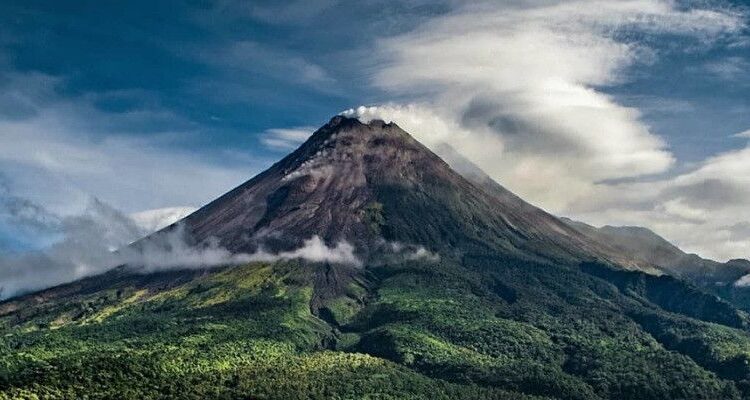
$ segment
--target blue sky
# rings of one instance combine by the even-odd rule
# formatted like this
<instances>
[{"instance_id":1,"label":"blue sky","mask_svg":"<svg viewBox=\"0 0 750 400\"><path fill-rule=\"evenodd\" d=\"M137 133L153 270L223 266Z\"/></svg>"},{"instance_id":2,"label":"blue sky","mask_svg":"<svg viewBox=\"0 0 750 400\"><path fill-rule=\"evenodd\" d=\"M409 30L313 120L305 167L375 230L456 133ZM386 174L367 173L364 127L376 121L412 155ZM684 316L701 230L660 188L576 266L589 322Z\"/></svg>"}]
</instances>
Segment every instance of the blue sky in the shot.
<instances>
[{"instance_id":1,"label":"blue sky","mask_svg":"<svg viewBox=\"0 0 750 400\"><path fill-rule=\"evenodd\" d=\"M137 120L123 128L133 135L145 135L163 130L197 128L208 132L183 145L193 150L195 144L219 148L255 149L257 133L269 128L319 123L350 105L384 98L368 89L367 61L360 59L379 34L396 33L442 8L431 6L401 6L385 8L387 3L351 7L326 1L300 2L284 5L274 2L148 2L44 2L4 2L2 18L6 67L21 73L39 72L63 79L54 89L59 96L67 98L91 98L94 106L102 112L116 114L147 109L169 112L175 119ZM8 112L22 117L25 110L19 109Z\"/></svg>"},{"instance_id":2,"label":"blue sky","mask_svg":"<svg viewBox=\"0 0 750 400\"><path fill-rule=\"evenodd\" d=\"M0 141L0 172L8 189L0 216L0 244L12 250L44 246L57 234L36 235L7 204L30 203L57 217L84 212L93 196L126 213L169 207L197 207L249 178L285 154L309 132L343 110L364 105L381 105L358 113L395 120L426 143L449 142L515 192L550 211L595 223L646 225L691 251L722 259L750 256L750 205L741 199L749 188L742 165L749 138L736 136L750 129L750 37L748 10L741 2L633 0L519 1L493 2L364 0L356 3L333 0L243 1L153 1L0 1Z\"/></svg>"}]
</instances>

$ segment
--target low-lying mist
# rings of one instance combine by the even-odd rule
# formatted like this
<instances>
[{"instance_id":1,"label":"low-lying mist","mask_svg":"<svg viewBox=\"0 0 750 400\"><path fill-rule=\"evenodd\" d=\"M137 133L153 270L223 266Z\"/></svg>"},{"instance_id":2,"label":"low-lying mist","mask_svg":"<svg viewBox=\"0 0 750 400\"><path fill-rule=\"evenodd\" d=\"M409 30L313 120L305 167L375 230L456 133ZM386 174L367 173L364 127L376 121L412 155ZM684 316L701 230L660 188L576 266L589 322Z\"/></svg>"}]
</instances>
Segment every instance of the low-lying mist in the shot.
<instances>
[{"instance_id":1,"label":"low-lying mist","mask_svg":"<svg viewBox=\"0 0 750 400\"><path fill-rule=\"evenodd\" d=\"M0 300L103 273L118 266L127 265L134 273L146 273L174 269L192 269L260 262L296 259L360 266L364 265L353 245L343 240L329 247L318 235L304 240L300 247L292 250L276 252L267 251L261 244L254 253L232 253L213 240L195 246L183 224L179 223L153 234L153 223L147 227L98 199L91 198L83 212L74 216L59 216L27 199L12 195L7 189L0 192L0 226L9 230L0 232L0 242L8 244L7 249L0 245ZM374 265L410 261L438 262L441 257L421 246L390 241L380 240L365 251L368 262ZM27 247L14 245L6 239L20 237L20 241L29 243ZM147 240L138 240L149 235Z\"/></svg>"},{"instance_id":2,"label":"low-lying mist","mask_svg":"<svg viewBox=\"0 0 750 400\"><path fill-rule=\"evenodd\" d=\"M151 272L168 269L199 268L255 262L269 262L292 259L303 259L315 262L325 262L356 265L360 266L361 262L354 253L354 246L344 241L338 242L334 247L328 247L320 237L314 236L304 241L302 246L294 250L275 253L268 252L262 248L253 253L233 253L222 247L215 241L199 245L191 245L184 225L178 224L167 232L161 232L140 243L136 246L128 246L116 252L113 256L118 260L118 264L127 264L142 272Z\"/></svg>"},{"instance_id":3,"label":"low-lying mist","mask_svg":"<svg viewBox=\"0 0 750 400\"><path fill-rule=\"evenodd\" d=\"M117 266L127 264L135 271L145 273L169 269L204 268L253 262L269 262L285 259L305 259L311 261L360 265L361 261L354 255L354 247L346 242L340 242L332 247L327 246L317 235L307 239L300 248L286 252L272 253L261 249L251 254L234 254L213 242L196 246L190 245L184 226L179 224L172 229L161 232L135 246L130 244L152 232L146 231L126 215L98 200L92 198L82 215L63 217L57 216L26 200L10 196L6 194L1 212L5 226L14 226L16 232L29 231L45 237L50 244L20 251L4 251L0 256L0 299L50 287L105 272Z\"/></svg>"}]
</instances>

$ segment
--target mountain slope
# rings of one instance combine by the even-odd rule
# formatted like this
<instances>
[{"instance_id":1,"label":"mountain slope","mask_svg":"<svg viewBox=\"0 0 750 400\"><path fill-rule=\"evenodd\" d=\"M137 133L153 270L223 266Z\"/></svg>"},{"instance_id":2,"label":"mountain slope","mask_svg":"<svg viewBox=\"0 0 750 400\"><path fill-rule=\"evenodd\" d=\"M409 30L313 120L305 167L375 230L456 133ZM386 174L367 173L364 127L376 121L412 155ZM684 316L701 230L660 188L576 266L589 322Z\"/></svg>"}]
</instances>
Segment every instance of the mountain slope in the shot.
<instances>
[{"instance_id":1,"label":"mountain slope","mask_svg":"<svg viewBox=\"0 0 750 400\"><path fill-rule=\"evenodd\" d=\"M259 175L191 215L185 220L194 241L198 243L218 237L222 246L234 252L253 252L261 245L276 249L299 246L304 239L317 235L329 243L344 240L354 243L361 252L371 249L373 242L382 239L416 243L431 248L463 246L500 248L516 256L573 261L600 259L615 262L622 266L633 266L628 258L586 237L551 215L527 203L504 189L501 195L487 192L451 169L449 165L394 124L376 120L366 125L355 119L338 116L313 134L300 148ZM377 214L382 207L389 215L388 225L380 222ZM424 224L415 230L415 222Z\"/></svg>"},{"instance_id":2,"label":"mountain slope","mask_svg":"<svg viewBox=\"0 0 750 400\"><path fill-rule=\"evenodd\" d=\"M734 284L737 280L750 273L750 261L738 259L722 263L702 258L697 255L686 253L660 236L646 228L630 226L604 226L600 228L566 218L559 218L558 221L570 226L584 236L590 242L595 243L600 252L608 255L610 259L618 259L620 266L625 266L655 275L668 274L690 281L733 302L746 310L750 309L750 290ZM528 204L498 183L447 144L436 147L437 153L468 180L509 205L513 209L528 213L539 212L536 208Z\"/></svg>"},{"instance_id":3,"label":"mountain slope","mask_svg":"<svg viewBox=\"0 0 750 400\"><path fill-rule=\"evenodd\" d=\"M586 224L580 224L567 218L557 218L526 202L498 183L477 166L460 154L448 144L442 144L436 147L436 152L464 177L471 182L505 205L505 208L512 210L526 219L534 219L534 216L545 215L548 224L566 227L557 229L562 230L571 227L588 242L588 247L595 248L597 253L608 259L613 260L621 267L638 270L652 274L659 275L665 272L655 260L635 255L628 249L621 247L618 241L596 233L591 229L581 229Z\"/></svg>"},{"instance_id":4,"label":"mountain slope","mask_svg":"<svg viewBox=\"0 0 750 400\"><path fill-rule=\"evenodd\" d=\"M292 252L314 235L331 245L350 243L359 262L316 261L303 255L289 259L240 262L214 267L148 272L135 265L122 267L105 274L0 303L0 397L15 398L264 398L546 398L579 399L747 398L750 394L750 339L747 315L720 299L678 279L642 273L630 259L497 186L491 190L466 179L395 125L335 117L297 150L272 167L173 226L133 245L137 249L179 230L195 248L221 246L236 254Z\"/></svg>"},{"instance_id":5,"label":"mountain slope","mask_svg":"<svg viewBox=\"0 0 750 400\"><path fill-rule=\"evenodd\" d=\"M686 253L660 236L645 228L625 226L621 227L605 226L598 228L579 222L568 220L563 221L590 237L609 242L621 252L630 254L634 258L660 267L672 275L685 278L703 284L732 283L750 272L750 264L738 260L722 263L702 258L694 254Z\"/></svg>"},{"instance_id":6,"label":"mountain slope","mask_svg":"<svg viewBox=\"0 0 750 400\"><path fill-rule=\"evenodd\" d=\"M620 227L606 226L599 228L567 219L562 220L586 236L599 241L611 243L619 252L629 254L633 259L657 266L666 273L693 282L708 291L719 295L746 311L750 310L750 288L737 284L738 280L750 273L750 261L738 259L723 263L703 258L695 254L688 254L653 232L645 228L637 227Z\"/></svg>"}]
</instances>

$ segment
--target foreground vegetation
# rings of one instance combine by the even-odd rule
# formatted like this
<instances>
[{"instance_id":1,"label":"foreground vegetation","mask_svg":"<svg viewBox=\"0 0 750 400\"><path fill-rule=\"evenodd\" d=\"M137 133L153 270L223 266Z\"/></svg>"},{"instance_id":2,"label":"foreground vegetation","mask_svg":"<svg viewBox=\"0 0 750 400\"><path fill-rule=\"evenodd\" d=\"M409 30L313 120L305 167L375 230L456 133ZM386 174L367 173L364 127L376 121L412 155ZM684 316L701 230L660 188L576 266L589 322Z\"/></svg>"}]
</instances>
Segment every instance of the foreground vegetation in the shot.
<instances>
[{"instance_id":1,"label":"foreground vegetation","mask_svg":"<svg viewBox=\"0 0 750 400\"><path fill-rule=\"evenodd\" d=\"M697 290L684 310L667 295L685 284L641 274L622 272L595 265L564 267L478 257L456 262L403 262L375 267L348 283L340 293L316 300L315 270L336 267L293 263L269 265L255 264L207 272L187 271L141 276L118 271L44 295L32 296L0 305L0 399L112 398L218 398L222 399L393 398L552 398L575 399L616 398L748 398L750 337L745 329L745 314Z\"/></svg>"}]
</instances>

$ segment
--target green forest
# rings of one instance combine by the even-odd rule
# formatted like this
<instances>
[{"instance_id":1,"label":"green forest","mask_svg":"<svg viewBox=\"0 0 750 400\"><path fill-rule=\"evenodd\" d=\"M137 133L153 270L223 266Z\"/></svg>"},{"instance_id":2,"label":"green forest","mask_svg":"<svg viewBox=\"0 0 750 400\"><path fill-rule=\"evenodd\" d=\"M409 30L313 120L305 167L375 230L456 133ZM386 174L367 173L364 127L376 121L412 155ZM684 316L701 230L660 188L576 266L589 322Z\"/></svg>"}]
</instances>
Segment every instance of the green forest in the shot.
<instances>
[{"instance_id":1,"label":"green forest","mask_svg":"<svg viewBox=\"0 0 750 400\"><path fill-rule=\"evenodd\" d=\"M373 267L347 282L339 294L318 293L321 284L311 277L338 272L335 265L295 262L247 265L206 271L188 270L139 275L120 270L0 304L0 398L15 399L446 399L519 399L542 398L577 399L729 399L750 397L750 335L747 331L747 315L721 300L675 279L612 269L604 265L561 266L508 260L486 256L465 257L460 264L445 258L439 262L407 261Z\"/></svg>"}]
</instances>

